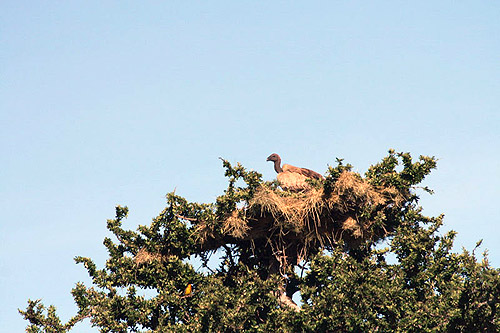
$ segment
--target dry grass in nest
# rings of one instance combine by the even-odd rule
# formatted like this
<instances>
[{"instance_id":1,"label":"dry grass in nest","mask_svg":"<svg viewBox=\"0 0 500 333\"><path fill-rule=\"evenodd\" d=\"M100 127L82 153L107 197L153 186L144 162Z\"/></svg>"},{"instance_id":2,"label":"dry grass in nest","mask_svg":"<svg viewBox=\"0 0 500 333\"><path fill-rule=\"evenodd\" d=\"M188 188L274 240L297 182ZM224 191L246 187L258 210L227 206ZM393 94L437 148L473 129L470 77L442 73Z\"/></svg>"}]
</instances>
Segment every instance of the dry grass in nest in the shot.
<instances>
[{"instance_id":1,"label":"dry grass in nest","mask_svg":"<svg viewBox=\"0 0 500 333\"><path fill-rule=\"evenodd\" d=\"M395 226L387 226L383 221L385 210L397 209L406 201L406 196L393 187L375 187L354 172L342 172L329 194L325 195L323 188L313 188L299 193L278 190L264 185L259 188L243 208L236 210L219 224L215 221L201 221L197 227L198 242L206 249L215 249L228 242L237 244L241 241L250 241L252 245L257 240L263 240L271 247L282 267L288 263L305 258L313 251L330 246L340 241L344 242L351 248L355 248L366 242L374 242L386 236Z\"/></svg>"},{"instance_id":2,"label":"dry grass in nest","mask_svg":"<svg viewBox=\"0 0 500 333\"><path fill-rule=\"evenodd\" d=\"M276 226L286 227L298 233L304 230L305 223L309 216L318 218L317 222L319 222L319 215L322 204L322 191L315 189L302 193L291 194L283 192L276 191L266 187L261 187L255 194L248 204L248 210L254 213L255 217L263 216L270 213L274 220Z\"/></svg>"},{"instance_id":3,"label":"dry grass in nest","mask_svg":"<svg viewBox=\"0 0 500 333\"><path fill-rule=\"evenodd\" d=\"M250 228L245 220L245 219L239 217L241 211L235 210L237 211L233 211L232 215L227 218L224 222L223 228L222 230L224 234L232 235L230 236L241 239L246 237Z\"/></svg>"},{"instance_id":4,"label":"dry grass in nest","mask_svg":"<svg viewBox=\"0 0 500 333\"><path fill-rule=\"evenodd\" d=\"M196 239L199 243L203 245L210 239L214 238L213 232L206 222L202 221L201 223L196 226Z\"/></svg>"},{"instance_id":5,"label":"dry grass in nest","mask_svg":"<svg viewBox=\"0 0 500 333\"><path fill-rule=\"evenodd\" d=\"M141 248L135 256L134 259L135 264L138 265L145 263L150 263L155 261L160 262L166 261L167 257L159 253L153 253L149 252L143 248Z\"/></svg>"},{"instance_id":6,"label":"dry grass in nest","mask_svg":"<svg viewBox=\"0 0 500 333\"><path fill-rule=\"evenodd\" d=\"M375 210L390 204L397 207L404 201L404 196L394 188L377 188L361 178L358 174L351 172L343 172L339 177L330 195L325 197L323 189L312 188L306 192L294 193L277 190L264 186L258 189L253 197L244 209L236 211L224 221L223 232L236 238L252 238L253 231L249 224L258 225L262 221L272 221L272 225L266 225L270 229L280 229L282 235L291 232L308 244L315 239L322 243L331 243L335 239L343 238L344 233L346 233L345 242L355 238L357 243L363 240L375 241L374 236L386 233L375 233L370 229L374 221L355 219L356 213L359 209Z\"/></svg>"},{"instance_id":7,"label":"dry grass in nest","mask_svg":"<svg viewBox=\"0 0 500 333\"><path fill-rule=\"evenodd\" d=\"M339 208L346 207L349 209L348 205L369 205L373 207L379 205L386 204L387 198L381 190L376 188L363 179L358 175L352 172L344 172L339 176L332 193L333 194L330 199L331 203L336 203L340 204Z\"/></svg>"},{"instance_id":8,"label":"dry grass in nest","mask_svg":"<svg viewBox=\"0 0 500 333\"><path fill-rule=\"evenodd\" d=\"M350 217L349 217L343 222L342 227L343 231L349 231L353 237L357 238L361 238L363 235L363 229L359 223L354 218Z\"/></svg>"}]
</instances>

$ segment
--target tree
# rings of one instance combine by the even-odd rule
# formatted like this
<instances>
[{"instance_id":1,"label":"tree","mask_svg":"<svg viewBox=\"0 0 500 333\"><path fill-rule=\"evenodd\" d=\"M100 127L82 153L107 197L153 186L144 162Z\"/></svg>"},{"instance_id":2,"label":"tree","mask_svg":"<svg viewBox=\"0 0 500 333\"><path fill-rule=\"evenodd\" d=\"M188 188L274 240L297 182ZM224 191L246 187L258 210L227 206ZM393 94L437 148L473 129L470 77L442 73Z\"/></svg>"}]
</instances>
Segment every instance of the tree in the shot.
<instances>
[{"instance_id":1,"label":"tree","mask_svg":"<svg viewBox=\"0 0 500 333\"><path fill-rule=\"evenodd\" d=\"M90 258L76 257L75 261L84 265L92 279L92 287L77 283L71 293L80 311L67 323L62 323L53 306L46 308L40 300L28 301L27 309L20 312L29 323L28 332L65 332L86 317L103 332L146 331L225 331L334 332L355 331L394 332L430 331L447 332L500 331L500 270L490 267L486 255L479 262L474 252L452 253L454 231L439 235L444 216L425 217L418 203L420 190L432 193L430 189L417 187L436 165L435 158L422 156L415 163L410 154L390 151L388 156L370 168L363 176L351 171L352 167L338 159L336 167L329 167L325 181L311 181L311 190L298 193L282 191L275 182L264 182L260 174L222 160L229 186L215 203L203 204L190 202L174 193L167 194L167 207L148 225L140 225L137 231L124 230L121 225L128 212L126 207L116 207L116 217L106 224L117 240L103 239L110 256L104 268L98 269ZM203 269L197 271L192 264L193 257L201 261ZM184 291L189 283L193 286L191 293ZM298 306L292 299L293 295L301 300Z\"/></svg>"}]
</instances>

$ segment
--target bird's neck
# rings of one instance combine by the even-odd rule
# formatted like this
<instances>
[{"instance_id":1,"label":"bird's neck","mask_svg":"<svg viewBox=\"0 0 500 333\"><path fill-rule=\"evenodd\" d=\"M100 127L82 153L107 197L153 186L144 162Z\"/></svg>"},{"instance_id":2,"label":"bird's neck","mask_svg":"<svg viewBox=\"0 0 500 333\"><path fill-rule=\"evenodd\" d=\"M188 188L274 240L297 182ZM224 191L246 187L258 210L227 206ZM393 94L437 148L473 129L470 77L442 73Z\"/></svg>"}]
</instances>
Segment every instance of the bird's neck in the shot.
<instances>
[{"instance_id":1,"label":"bird's neck","mask_svg":"<svg viewBox=\"0 0 500 333\"><path fill-rule=\"evenodd\" d=\"M281 159L279 158L275 161L274 162L274 168L277 173L281 173L283 171L281 167Z\"/></svg>"}]
</instances>

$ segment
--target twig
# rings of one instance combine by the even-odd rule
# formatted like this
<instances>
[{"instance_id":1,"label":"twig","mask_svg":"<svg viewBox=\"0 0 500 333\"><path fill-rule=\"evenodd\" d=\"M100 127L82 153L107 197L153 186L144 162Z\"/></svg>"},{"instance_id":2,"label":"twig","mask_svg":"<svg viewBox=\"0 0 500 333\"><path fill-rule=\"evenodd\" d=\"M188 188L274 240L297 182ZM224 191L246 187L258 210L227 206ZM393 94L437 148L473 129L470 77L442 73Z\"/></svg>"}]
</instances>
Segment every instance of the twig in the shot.
<instances>
[{"instance_id":1,"label":"twig","mask_svg":"<svg viewBox=\"0 0 500 333\"><path fill-rule=\"evenodd\" d=\"M175 216L181 219L182 219L193 222L198 222L199 220L195 218L191 218L187 217L177 214L175 214Z\"/></svg>"}]
</instances>

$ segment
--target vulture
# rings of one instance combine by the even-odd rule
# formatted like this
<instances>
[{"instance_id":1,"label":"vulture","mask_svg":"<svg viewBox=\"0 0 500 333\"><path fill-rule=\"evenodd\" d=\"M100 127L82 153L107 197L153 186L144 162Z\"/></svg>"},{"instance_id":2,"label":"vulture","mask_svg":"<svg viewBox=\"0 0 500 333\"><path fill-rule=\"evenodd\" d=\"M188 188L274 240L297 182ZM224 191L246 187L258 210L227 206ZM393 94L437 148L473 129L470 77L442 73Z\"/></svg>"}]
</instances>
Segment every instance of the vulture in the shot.
<instances>
[{"instance_id":1,"label":"vulture","mask_svg":"<svg viewBox=\"0 0 500 333\"><path fill-rule=\"evenodd\" d=\"M306 181L306 179L317 179L321 180L324 179L323 176L316 172L309 169L292 166L293 165L283 164L281 167L281 159L279 155L273 152L266 160L274 162L274 169L278 174L277 179L281 186L284 190L293 191L301 191L309 189L311 186Z\"/></svg>"}]
</instances>

